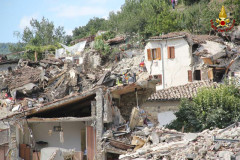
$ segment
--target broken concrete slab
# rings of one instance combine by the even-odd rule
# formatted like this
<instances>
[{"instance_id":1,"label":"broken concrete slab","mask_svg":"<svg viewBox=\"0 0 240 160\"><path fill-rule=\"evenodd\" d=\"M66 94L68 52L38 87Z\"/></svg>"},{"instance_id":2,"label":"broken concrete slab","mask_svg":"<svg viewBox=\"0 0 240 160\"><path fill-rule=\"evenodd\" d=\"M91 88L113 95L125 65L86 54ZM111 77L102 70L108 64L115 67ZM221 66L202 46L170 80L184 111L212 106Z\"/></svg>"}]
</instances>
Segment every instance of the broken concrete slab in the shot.
<instances>
[{"instance_id":1,"label":"broken concrete slab","mask_svg":"<svg viewBox=\"0 0 240 160\"><path fill-rule=\"evenodd\" d=\"M198 135L197 133L186 133L183 137L183 139L189 141L193 141L197 139Z\"/></svg>"}]
</instances>

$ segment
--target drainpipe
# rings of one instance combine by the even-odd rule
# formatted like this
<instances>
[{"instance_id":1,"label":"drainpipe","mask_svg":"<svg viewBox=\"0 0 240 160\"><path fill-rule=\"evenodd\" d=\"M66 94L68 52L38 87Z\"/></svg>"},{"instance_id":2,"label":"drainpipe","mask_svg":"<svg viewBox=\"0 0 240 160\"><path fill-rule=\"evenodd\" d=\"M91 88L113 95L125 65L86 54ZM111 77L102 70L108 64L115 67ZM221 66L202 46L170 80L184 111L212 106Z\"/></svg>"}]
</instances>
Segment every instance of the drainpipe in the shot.
<instances>
[{"instance_id":1,"label":"drainpipe","mask_svg":"<svg viewBox=\"0 0 240 160\"><path fill-rule=\"evenodd\" d=\"M163 89L165 89L165 74L164 61L164 50L162 44L159 42L163 52L162 53L162 80L163 84L162 82L163 86ZM167 39L166 42L165 46L167 46Z\"/></svg>"}]
</instances>

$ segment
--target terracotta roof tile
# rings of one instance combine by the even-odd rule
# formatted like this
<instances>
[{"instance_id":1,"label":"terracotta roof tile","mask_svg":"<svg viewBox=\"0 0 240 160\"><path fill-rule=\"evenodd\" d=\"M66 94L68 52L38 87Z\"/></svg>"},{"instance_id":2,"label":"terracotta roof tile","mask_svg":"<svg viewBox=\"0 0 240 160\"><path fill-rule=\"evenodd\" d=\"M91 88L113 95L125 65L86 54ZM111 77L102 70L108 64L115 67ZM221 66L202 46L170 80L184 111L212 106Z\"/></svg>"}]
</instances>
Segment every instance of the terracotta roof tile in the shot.
<instances>
[{"instance_id":1,"label":"terracotta roof tile","mask_svg":"<svg viewBox=\"0 0 240 160\"><path fill-rule=\"evenodd\" d=\"M189 33L185 32L172 32L164 35L151 37L148 39L166 39L170 38L183 37L187 36Z\"/></svg>"},{"instance_id":2,"label":"terracotta roof tile","mask_svg":"<svg viewBox=\"0 0 240 160\"><path fill-rule=\"evenodd\" d=\"M216 87L218 84L214 82L206 81L200 81L196 82L188 83L184 85L176 86L165 89L160 90L155 93L152 94L148 99L148 101L153 101L158 100L156 101L174 100L178 100L182 98L185 98L192 99L194 95L195 96L199 88L206 87Z\"/></svg>"},{"instance_id":3,"label":"terracotta roof tile","mask_svg":"<svg viewBox=\"0 0 240 160\"><path fill-rule=\"evenodd\" d=\"M149 40L161 40L173 38L182 37L186 37L188 41L192 41L194 43L204 43L208 40L209 41L214 41L220 43L224 42L223 41L220 37L211 35L193 35L189 33L185 32L172 32L164 35L152 37L149 38Z\"/></svg>"}]
</instances>

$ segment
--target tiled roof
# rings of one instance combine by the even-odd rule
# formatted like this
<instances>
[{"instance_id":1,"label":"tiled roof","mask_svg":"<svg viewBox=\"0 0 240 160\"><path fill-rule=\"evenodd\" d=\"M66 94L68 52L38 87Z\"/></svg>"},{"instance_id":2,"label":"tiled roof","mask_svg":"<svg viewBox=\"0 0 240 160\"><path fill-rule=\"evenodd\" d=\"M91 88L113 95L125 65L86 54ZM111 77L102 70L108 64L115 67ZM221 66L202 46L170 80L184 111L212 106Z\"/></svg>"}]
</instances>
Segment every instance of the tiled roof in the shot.
<instances>
[{"instance_id":1,"label":"tiled roof","mask_svg":"<svg viewBox=\"0 0 240 160\"><path fill-rule=\"evenodd\" d=\"M151 40L152 38L153 40L156 39L166 39L180 37L184 37L188 35L188 33L186 32L173 32L159 36L152 37L148 38Z\"/></svg>"},{"instance_id":2,"label":"tiled roof","mask_svg":"<svg viewBox=\"0 0 240 160\"><path fill-rule=\"evenodd\" d=\"M174 100L178 100L182 98L185 98L192 99L194 95L196 95L197 92L199 88L206 87L216 87L217 85L217 83L208 81L197 81L199 82L194 82L183 85L178 86L160 90L155 93L154 93L149 97L147 101L157 101Z\"/></svg>"},{"instance_id":3,"label":"tiled roof","mask_svg":"<svg viewBox=\"0 0 240 160\"><path fill-rule=\"evenodd\" d=\"M187 39L187 41L192 41L194 43L205 43L207 40L210 41L222 42L223 41L220 37L211 35L193 35L189 33L185 32L172 32L164 35L152 37L149 38L149 40L161 40L174 38L181 37L186 37Z\"/></svg>"}]
</instances>

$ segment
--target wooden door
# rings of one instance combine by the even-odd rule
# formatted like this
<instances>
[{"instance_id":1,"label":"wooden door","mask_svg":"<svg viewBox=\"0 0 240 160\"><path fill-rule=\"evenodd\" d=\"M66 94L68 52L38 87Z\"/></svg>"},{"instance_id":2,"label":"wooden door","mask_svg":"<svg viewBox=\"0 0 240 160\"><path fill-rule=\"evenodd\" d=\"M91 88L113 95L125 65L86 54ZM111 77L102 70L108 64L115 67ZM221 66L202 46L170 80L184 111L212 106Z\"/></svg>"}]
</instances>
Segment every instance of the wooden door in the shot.
<instances>
[{"instance_id":1,"label":"wooden door","mask_svg":"<svg viewBox=\"0 0 240 160\"><path fill-rule=\"evenodd\" d=\"M96 151L96 131L92 126L88 126L86 127L87 133L87 160L94 160L94 158Z\"/></svg>"}]
</instances>

